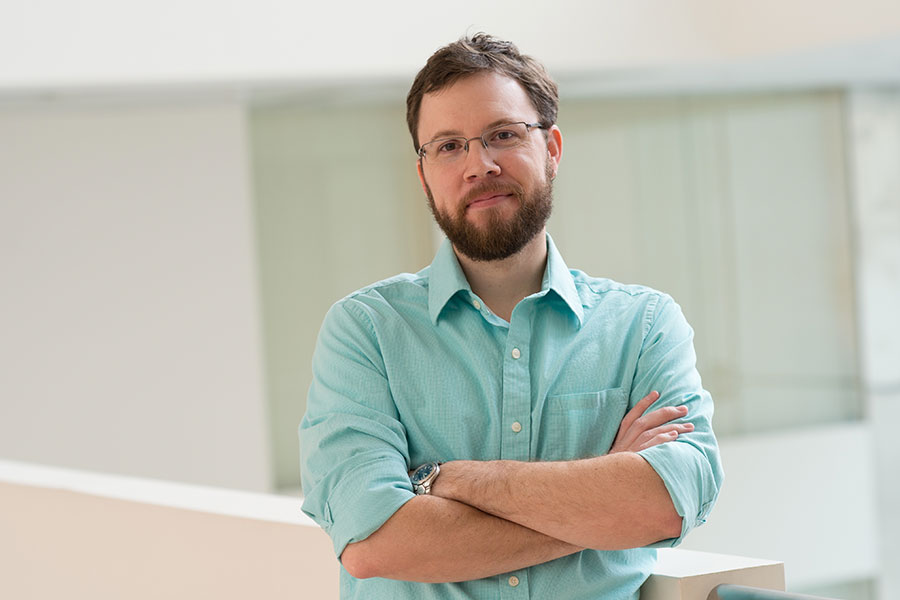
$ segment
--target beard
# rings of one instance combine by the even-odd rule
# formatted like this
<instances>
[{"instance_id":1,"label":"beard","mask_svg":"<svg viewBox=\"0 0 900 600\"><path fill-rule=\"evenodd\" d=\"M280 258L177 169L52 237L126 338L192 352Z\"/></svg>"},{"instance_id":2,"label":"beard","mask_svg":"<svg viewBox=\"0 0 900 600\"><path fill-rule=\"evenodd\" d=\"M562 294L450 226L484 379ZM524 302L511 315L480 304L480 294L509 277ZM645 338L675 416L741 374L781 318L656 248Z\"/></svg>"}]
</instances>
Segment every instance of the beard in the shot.
<instances>
[{"instance_id":1,"label":"beard","mask_svg":"<svg viewBox=\"0 0 900 600\"><path fill-rule=\"evenodd\" d=\"M517 253L542 230L552 211L552 169L547 163L544 182L526 193L520 185L513 183L487 182L469 191L454 215L437 210L430 187L425 183L429 206L436 222L456 250L474 261L489 261L505 259ZM504 220L497 211L492 211L487 215L488 221L485 227L479 227L467 221L465 214L470 200L488 194L512 194L520 205L512 218Z\"/></svg>"}]
</instances>

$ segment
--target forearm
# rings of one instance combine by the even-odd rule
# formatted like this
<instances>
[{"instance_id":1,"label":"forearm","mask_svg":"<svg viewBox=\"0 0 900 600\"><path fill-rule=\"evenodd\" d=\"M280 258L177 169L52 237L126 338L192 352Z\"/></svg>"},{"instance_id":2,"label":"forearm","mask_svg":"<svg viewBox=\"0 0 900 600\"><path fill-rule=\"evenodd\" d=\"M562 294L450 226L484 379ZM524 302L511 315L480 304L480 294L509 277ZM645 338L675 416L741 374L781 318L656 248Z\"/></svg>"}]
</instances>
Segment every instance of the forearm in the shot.
<instances>
[{"instance_id":1,"label":"forearm","mask_svg":"<svg viewBox=\"0 0 900 600\"><path fill-rule=\"evenodd\" d=\"M464 503L485 512L579 547L609 550L639 547L680 535L681 520L662 481L650 465L636 453L624 452L595 458L563 462L457 461L444 464L432 490L434 495Z\"/></svg>"},{"instance_id":2,"label":"forearm","mask_svg":"<svg viewBox=\"0 0 900 600\"><path fill-rule=\"evenodd\" d=\"M417 496L404 505L374 533L365 540L347 546L341 556L342 563L351 575L359 578L378 577L431 583L472 580L507 572L542 563L580 551L581 548L486 513L463 503L432 496Z\"/></svg>"}]
</instances>

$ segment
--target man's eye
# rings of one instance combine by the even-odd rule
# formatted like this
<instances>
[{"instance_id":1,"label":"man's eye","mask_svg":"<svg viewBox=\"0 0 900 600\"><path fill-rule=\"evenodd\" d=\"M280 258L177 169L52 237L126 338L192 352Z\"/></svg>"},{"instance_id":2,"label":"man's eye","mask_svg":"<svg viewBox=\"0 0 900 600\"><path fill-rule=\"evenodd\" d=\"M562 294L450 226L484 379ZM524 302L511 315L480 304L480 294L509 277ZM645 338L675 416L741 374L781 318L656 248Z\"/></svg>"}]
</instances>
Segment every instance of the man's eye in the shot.
<instances>
[{"instance_id":1,"label":"man's eye","mask_svg":"<svg viewBox=\"0 0 900 600\"><path fill-rule=\"evenodd\" d=\"M516 131L508 129L503 129L494 132L491 137L491 140L496 142L507 143L517 140L520 137Z\"/></svg>"},{"instance_id":2,"label":"man's eye","mask_svg":"<svg viewBox=\"0 0 900 600\"><path fill-rule=\"evenodd\" d=\"M439 144L437 149L438 153L451 153L459 150L463 146L456 140L450 140L443 143Z\"/></svg>"}]
</instances>

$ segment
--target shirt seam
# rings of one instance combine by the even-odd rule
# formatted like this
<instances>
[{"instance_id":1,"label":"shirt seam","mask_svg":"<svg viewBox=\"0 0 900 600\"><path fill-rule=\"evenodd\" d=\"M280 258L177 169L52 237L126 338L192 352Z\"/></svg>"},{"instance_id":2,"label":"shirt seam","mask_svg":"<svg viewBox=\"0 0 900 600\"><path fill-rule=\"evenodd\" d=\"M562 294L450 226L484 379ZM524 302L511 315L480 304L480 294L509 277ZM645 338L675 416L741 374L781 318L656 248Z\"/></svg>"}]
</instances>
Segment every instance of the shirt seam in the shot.
<instances>
[{"instance_id":1,"label":"shirt seam","mask_svg":"<svg viewBox=\"0 0 900 600\"><path fill-rule=\"evenodd\" d=\"M662 294L658 293L649 301L645 314L644 327L642 334L641 354L642 354L647 337L655 324L659 317L659 313L656 309L659 307Z\"/></svg>"},{"instance_id":2,"label":"shirt seam","mask_svg":"<svg viewBox=\"0 0 900 600\"><path fill-rule=\"evenodd\" d=\"M378 364L369 360L369 363L387 380L387 366L385 363L382 348L379 337L374 325L374 321L368 312L365 304L358 301L343 301L339 303L342 309L358 322L363 321L362 325L367 329L368 333L372 336L373 344L378 353L380 360Z\"/></svg>"},{"instance_id":3,"label":"shirt seam","mask_svg":"<svg viewBox=\"0 0 900 600\"><path fill-rule=\"evenodd\" d=\"M423 285L423 281L427 284L429 277L425 275L408 273L399 275L373 283L352 292L337 302L340 303L360 297L371 297L372 292L378 292L406 284L411 285L425 292L428 290L428 285Z\"/></svg>"},{"instance_id":4,"label":"shirt seam","mask_svg":"<svg viewBox=\"0 0 900 600\"><path fill-rule=\"evenodd\" d=\"M595 294L600 295L612 292L619 292L634 297L650 294L653 295L661 295L661 292L649 287L638 285L632 285L622 284L613 280L605 279L587 278L580 280L573 275L573 280L576 286L586 287ZM612 285L604 289L599 288L604 282Z\"/></svg>"}]
</instances>

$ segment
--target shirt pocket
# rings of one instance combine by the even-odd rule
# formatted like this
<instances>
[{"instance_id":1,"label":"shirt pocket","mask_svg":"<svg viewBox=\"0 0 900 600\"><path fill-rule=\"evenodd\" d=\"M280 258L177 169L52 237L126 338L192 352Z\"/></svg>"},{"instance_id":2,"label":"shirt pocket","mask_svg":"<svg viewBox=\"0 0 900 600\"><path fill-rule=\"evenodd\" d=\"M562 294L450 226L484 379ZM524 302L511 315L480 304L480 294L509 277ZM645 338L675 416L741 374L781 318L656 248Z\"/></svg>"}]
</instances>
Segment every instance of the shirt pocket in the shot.
<instances>
[{"instance_id":1,"label":"shirt pocket","mask_svg":"<svg viewBox=\"0 0 900 600\"><path fill-rule=\"evenodd\" d=\"M627 407L627 395L624 388L612 388L593 392L548 396L543 412L537 437L537 460L570 460L600 456L607 453L613 442Z\"/></svg>"}]
</instances>

